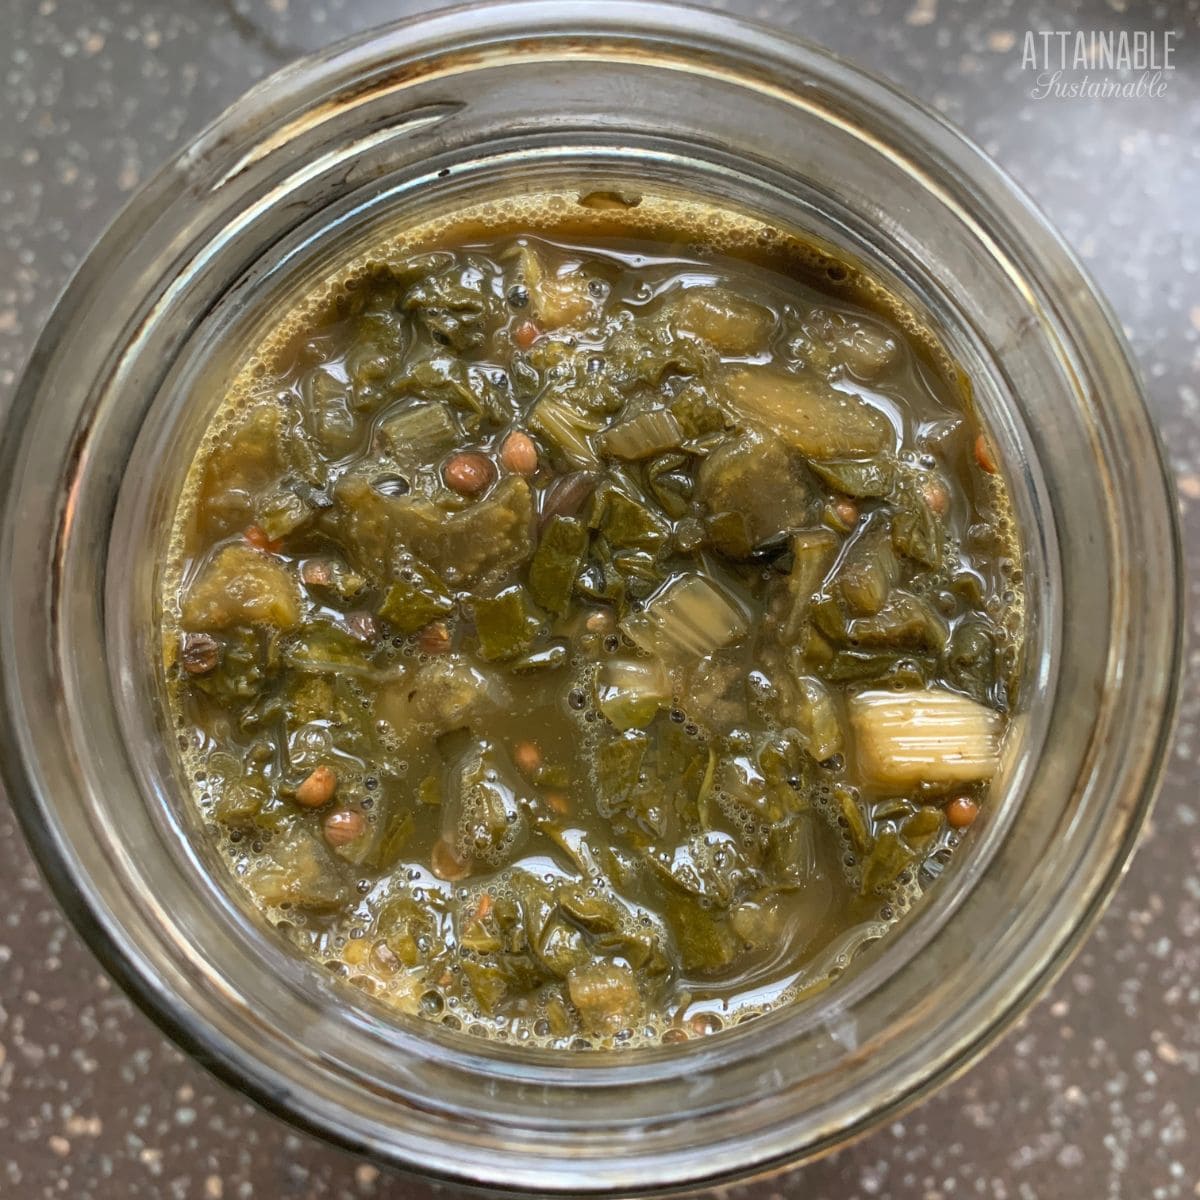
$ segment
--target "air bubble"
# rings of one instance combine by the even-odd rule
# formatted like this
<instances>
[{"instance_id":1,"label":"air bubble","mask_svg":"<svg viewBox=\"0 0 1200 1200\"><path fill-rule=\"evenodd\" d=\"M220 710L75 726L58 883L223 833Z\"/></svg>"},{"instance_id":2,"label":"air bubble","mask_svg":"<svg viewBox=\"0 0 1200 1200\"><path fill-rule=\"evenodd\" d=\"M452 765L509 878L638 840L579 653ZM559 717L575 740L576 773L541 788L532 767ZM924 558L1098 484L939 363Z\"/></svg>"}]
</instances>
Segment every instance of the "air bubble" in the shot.
<instances>
[{"instance_id":1,"label":"air bubble","mask_svg":"<svg viewBox=\"0 0 1200 1200\"><path fill-rule=\"evenodd\" d=\"M694 1015L688 1022L691 1032L696 1036L700 1037L711 1036L721 1031L723 1023L720 1017L715 1013L705 1012Z\"/></svg>"}]
</instances>

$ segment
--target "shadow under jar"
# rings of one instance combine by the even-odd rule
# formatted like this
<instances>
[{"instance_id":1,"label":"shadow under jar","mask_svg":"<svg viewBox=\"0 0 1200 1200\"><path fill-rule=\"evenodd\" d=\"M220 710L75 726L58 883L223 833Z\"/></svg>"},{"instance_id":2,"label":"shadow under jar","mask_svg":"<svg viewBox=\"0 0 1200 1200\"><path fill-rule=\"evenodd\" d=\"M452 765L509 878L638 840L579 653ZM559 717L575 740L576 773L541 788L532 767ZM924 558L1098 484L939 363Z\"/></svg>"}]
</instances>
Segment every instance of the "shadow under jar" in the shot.
<instances>
[{"instance_id":1,"label":"shadow under jar","mask_svg":"<svg viewBox=\"0 0 1200 1200\"><path fill-rule=\"evenodd\" d=\"M817 49L717 15L644 3L551 4L538 0L449 12L370 34L286 69L247 95L140 192L83 265L40 340L4 431L0 630L5 706L1 747L5 782L54 890L105 963L172 1036L241 1089L304 1127L422 1173L483 1185L574 1195L686 1187L810 1157L895 1114L977 1056L1049 980L1095 919L1130 854L1161 766L1179 676L1180 566L1173 501L1139 386L1112 318L1058 238L999 170L931 113ZM160 594L172 517L186 470L237 366L294 299L383 229L519 191L637 192L689 195L797 233L863 265L931 325L968 378L1007 478L1023 551L1024 657L1007 749L988 813L916 910L821 994L710 1038L664 1047L573 1055L487 1041L384 1012L293 952L239 895L199 819L162 693Z\"/></svg>"}]
</instances>

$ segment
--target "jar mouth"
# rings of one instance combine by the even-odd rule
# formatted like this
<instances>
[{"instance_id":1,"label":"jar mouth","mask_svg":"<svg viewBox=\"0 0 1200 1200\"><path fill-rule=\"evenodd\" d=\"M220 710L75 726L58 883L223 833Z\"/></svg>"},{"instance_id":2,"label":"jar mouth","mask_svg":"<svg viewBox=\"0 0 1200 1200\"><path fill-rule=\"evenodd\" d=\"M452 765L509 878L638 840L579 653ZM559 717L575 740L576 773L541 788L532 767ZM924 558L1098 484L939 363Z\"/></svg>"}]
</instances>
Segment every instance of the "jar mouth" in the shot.
<instances>
[{"instance_id":1,"label":"jar mouth","mask_svg":"<svg viewBox=\"0 0 1200 1200\"><path fill-rule=\"evenodd\" d=\"M129 482L121 489L111 537L122 546L162 539L156 512L162 479L181 480L210 424L210 406L195 407L195 397L219 396L228 378L258 349L278 313L292 312L297 299L307 304L310 293L389 242L396 228L477 228L518 199L529 220L521 230L553 237L583 221L595 190L637 199L636 211L622 220L629 236L652 233L674 219L659 212L701 197L718 199L730 166L647 141L639 147L636 174L629 169L627 148L603 142L523 139L519 146L489 144L486 155L458 157L450 180L434 162L414 179L366 202L353 200L354 224L345 230L339 205L310 217L256 261L255 298L233 288L216 300L192 346L183 346L158 391L186 398L191 412L186 429L168 413L160 429L148 424L128 461ZM918 952L950 918L1004 839L1045 733L1028 712L1017 713L997 789L1007 792L1006 804L976 831L971 847L954 856L945 878L909 918L838 969L838 1003L847 1008L885 982L900 963ZM501 1064L560 1080L578 1069L590 1088L637 1082L680 1078L700 1044L587 1051L586 1064L576 1055L510 1041L486 1040L421 1020L411 1031L465 1071L496 1070ZM1053 522L1031 511L1027 520L1043 529L1046 562L1030 592L1037 620L1030 622L1023 672L1029 710L1053 703L1057 652L1054 635L1060 615L1042 580L1054 572ZM753 1018L755 1040L781 1046L798 1031L814 1031L826 1022L826 1004L817 1000L779 1005ZM143 628L161 622L161 614L147 611L111 626L109 655L115 663L136 661ZM824 227L805 231L833 254L874 253L879 248L858 238L834 242L840 230L853 228L856 213L826 211ZM801 198L767 182L741 198L764 214L763 223L743 209L739 215L765 229L767 217L783 222ZM174 845L204 844L209 836L199 815L185 802L159 814ZM133 743L152 718L139 691L119 695L116 707L126 741ZM191 782L174 762L142 763L142 788L149 793L171 778L180 796L189 796ZM208 854L191 884L226 903L228 863ZM740 1057L739 1041L752 1033L737 1022L706 1043L706 1056L715 1064ZM906 289L906 270L875 256L868 269L900 294ZM387 1029L398 1014L357 994L355 999ZM895 318L916 334L916 322L933 316L916 309ZM414 235L408 247L417 252L437 236ZM154 701L165 711L172 707L161 685ZM823 203L815 194L802 200L812 210ZM262 915L249 909L248 922L255 930ZM511 195L514 175L523 179L519 193ZM1046 501L1035 495L1026 499L1035 509ZM244 920L235 898L229 911ZM981 357L974 373L987 373Z\"/></svg>"},{"instance_id":2,"label":"jar mouth","mask_svg":"<svg viewBox=\"0 0 1200 1200\"><path fill-rule=\"evenodd\" d=\"M6 492L0 560L18 585L0 599L4 694L2 770L24 828L61 902L112 973L173 1038L235 1085L296 1123L378 1157L457 1181L566 1195L675 1188L812 1156L893 1115L973 1060L1020 1012L1082 939L1123 870L1160 773L1179 686L1181 561L1170 483L1125 345L1077 262L1009 179L932 112L815 47L706 11L658 3L525 1L450 11L376 31L287 68L252 91L140 192L87 260L47 326L12 409L0 453ZM208 414L179 399L216 380L256 325L232 323L328 262L341 229L361 238L378 222L509 182L582 178L692 187L802 229L864 259L933 320L969 374L1013 474L1032 592L1021 753L1007 768L1008 799L907 924L823 995L700 1043L574 1058L478 1043L426 1026L389 1025L268 941L215 873L178 780L169 729L146 684L154 648L155 542L174 500L164 467L195 446Z\"/></svg>"}]
</instances>

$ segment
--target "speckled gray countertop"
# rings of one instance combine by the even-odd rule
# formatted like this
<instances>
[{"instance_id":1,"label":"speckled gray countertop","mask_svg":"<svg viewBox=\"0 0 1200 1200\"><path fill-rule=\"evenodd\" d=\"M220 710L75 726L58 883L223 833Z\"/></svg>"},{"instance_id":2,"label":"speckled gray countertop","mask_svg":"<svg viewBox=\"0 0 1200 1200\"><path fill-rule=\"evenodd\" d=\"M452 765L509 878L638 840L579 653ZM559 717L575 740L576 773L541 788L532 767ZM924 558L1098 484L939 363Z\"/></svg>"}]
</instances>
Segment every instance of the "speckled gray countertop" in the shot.
<instances>
[{"instance_id":1,"label":"speckled gray countertop","mask_svg":"<svg viewBox=\"0 0 1200 1200\"><path fill-rule=\"evenodd\" d=\"M851 4L841 0L749 0L724 6L817 40L899 82L961 125L1029 190L1081 255L1114 305L1140 359L1178 478L1186 544L1200 545L1200 2L1143 4L1130 0L978 4L931 0ZM737 1195L837 1200L861 1197L1173 1200L1200 1195L1200 767L1196 762L1200 691L1193 669L1163 792L1140 852L1104 921L1051 992L986 1060L903 1120L827 1159ZM181 1054L118 992L64 921L30 859L10 813L0 803L0 1197L232 1199L425 1196L429 1192L290 1129L236 1096ZM297 54L422 5L370 0L6 0L0 12L0 406L5 404L33 340L69 274L124 200L151 170L250 84ZM1165 95L1142 100L1034 99L1020 57L1025 30L1172 29L1180 35Z\"/></svg>"}]
</instances>

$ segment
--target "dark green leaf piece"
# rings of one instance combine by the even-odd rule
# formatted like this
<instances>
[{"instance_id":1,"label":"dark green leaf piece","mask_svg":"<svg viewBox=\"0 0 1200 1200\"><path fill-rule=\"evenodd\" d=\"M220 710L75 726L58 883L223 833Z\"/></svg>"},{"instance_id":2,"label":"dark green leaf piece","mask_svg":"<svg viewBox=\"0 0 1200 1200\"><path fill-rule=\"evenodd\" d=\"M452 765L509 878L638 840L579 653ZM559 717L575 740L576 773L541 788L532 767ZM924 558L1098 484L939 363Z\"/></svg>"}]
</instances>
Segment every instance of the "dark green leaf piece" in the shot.
<instances>
[{"instance_id":1,"label":"dark green leaf piece","mask_svg":"<svg viewBox=\"0 0 1200 1200\"><path fill-rule=\"evenodd\" d=\"M672 791L676 810L684 819L698 824L696 807L709 760L707 750L679 724L670 720L658 723L656 730L656 774L663 780L668 782Z\"/></svg>"},{"instance_id":2,"label":"dark green leaf piece","mask_svg":"<svg viewBox=\"0 0 1200 1200\"><path fill-rule=\"evenodd\" d=\"M275 640L260 630L246 627L237 627L217 637L221 646L221 656L217 668L207 674L193 677L190 684L222 704L231 705L253 701L261 692L280 664Z\"/></svg>"},{"instance_id":3,"label":"dark green leaf piece","mask_svg":"<svg viewBox=\"0 0 1200 1200\"><path fill-rule=\"evenodd\" d=\"M389 623L401 634L410 634L453 611L454 602L447 587L437 574L420 564L414 563L402 570L400 577L391 584L378 610L378 615Z\"/></svg>"},{"instance_id":4,"label":"dark green leaf piece","mask_svg":"<svg viewBox=\"0 0 1200 1200\"><path fill-rule=\"evenodd\" d=\"M714 547L728 558L743 559L757 548L809 523L809 493L802 460L777 438L754 434L735 440L725 440L704 460L697 474L696 497L709 516L709 533Z\"/></svg>"},{"instance_id":5,"label":"dark green leaf piece","mask_svg":"<svg viewBox=\"0 0 1200 1200\"><path fill-rule=\"evenodd\" d=\"M818 599L811 605L810 612L812 620L817 629L828 638L836 642L844 640L847 635L847 622L841 607L831 596L825 596Z\"/></svg>"},{"instance_id":6,"label":"dark green leaf piece","mask_svg":"<svg viewBox=\"0 0 1200 1200\"><path fill-rule=\"evenodd\" d=\"M457 824L464 844L471 857L497 863L500 855L511 856L519 849L519 843L526 831L523 802L515 773L507 757L500 754L491 743L482 742L457 768L456 796L451 801L457 805Z\"/></svg>"},{"instance_id":7,"label":"dark green leaf piece","mask_svg":"<svg viewBox=\"0 0 1200 1200\"><path fill-rule=\"evenodd\" d=\"M642 764L650 741L644 732L632 730L601 744L597 752L597 775L601 793L596 805L603 816L610 816L625 805L639 785Z\"/></svg>"},{"instance_id":8,"label":"dark green leaf piece","mask_svg":"<svg viewBox=\"0 0 1200 1200\"><path fill-rule=\"evenodd\" d=\"M427 401L445 405L462 413L464 424L470 429L477 428L480 417L495 424L502 424L511 414L512 393L496 381L493 373L454 357L438 356L413 363L405 372L390 381L389 388L394 395L417 396Z\"/></svg>"},{"instance_id":9,"label":"dark green leaf piece","mask_svg":"<svg viewBox=\"0 0 1200 1200\"><path fill-rule=\"evenodd\" d=\"M413 833L415 825L413 814L398 804L394 804L381 822L382 828L363 858L362 862L373 870L388 871L396 866Z\"/></svg>"},{"instance_id":10,"label":"dark green leaf piece","mask_svg":"<svg viewBox=\"0 0 1200 1200\"><path fill-rule=\"evenodd\" d=\"M956 688L980 703L991 704L997 681L997 662L995 636L989 626L982 619L963 620L956 628L950 638L945 657L947 678Z\"/></svg>"},{"instance_id":11,"label":"dark green leaf piece","mask_svg":"<svg viewBox=\"0 0 1200 1200\"><path fill-rule=\"evenodd\" d=\"M852 643L866 648L899 649L938 653L945 647L948 636L948 628L944 619L923 599L909 593L897 590L876 614L855 619L848 624L847 633Z\"/></svg>"},{"instance_id":12,"label":"dark green leaf piece","mask_svg":"<svg viewBox=\"0 0 1200 1200\"><path fill-rule=\"evenodd\" d=\"M529 568L529 590L536 603L556 614L563 614L569 606L575 582L580 570L589 540L588 532L582 522L572 517L554 516L544 529Z\"/></svg>"},{"instance_id":13,"label":"dark green leaf piece","mask_svg":"<svg viewBox=\"0 0 1200 1200\"><path fill-rule=\"evenodd\" d=\"M694 486L693 480L687 470L688 456L681 454L667 454L646 466L645 475L647 489L665 513L677 521L688 513Z\"/></svg>"},{"instance_id":14,"label":"dark green leaf piece","mask_svg":"<svg viewBox=\"0 0 1200 1200\"><path fill-rule=\"evenodd\" d=\"M476 600L474 611L481 656L490 661L502 661L514 659L529 652L545 627L545 617L534 603L527 589L520 585L515 585L504 590L493 598Z\"/></svg>"},{"instance_id":15,"label":"dark green leaf piece","mask_svg":"<svg viewBox=\"0 0 1200 1200\"><path fill-rule=\"evenodd\" d=\"M786 580L787 607L781 622L781 633L785 642L796 642L809 616L813 597L821 586L828 570L835 558L839 544L837 535L827 530L797 532L791 540L792 564ZM839 613L838 624L839 632L842 624Z\"/></svg>"},{"instance_id":16,"label":"dark green leaf piece","mask_svg":"<svg viewBox=\"0 0 1200 1200\"><path fill-rule=\"evenodd\" d=\"M489 323L495 320L502 303L492 290L492 278L475 264L456 262L443 270L432 273L410 289L403 302L404 310L412 314L425 326L436 341L460 353L477 348L484 341Z\"/></svg>"},{"instance_id":17,"label":"dark green leaf piece","mask_svg":"<svg viewBox=\"0 0 1200 1200\"><path fill-rule=\"evenodd\" d=\"M689 974L714 974L729 966L737 955L739 948L738 940L724 919L716 916L693 897L681 895L668 895L664 897L663 914L668 928L675 940L682 969Z\"/></svg>"},{"instance_id":18,"label":"dark green leaf piece","mask_svg":"<svg viewBox=\"0 0 1200 1200\"><path fill-rule=\"evenodd\" d=\"M916 810L912 802L902 797L891 797L873 804L871 813L872 819L878 822L889 821L902 821L913 815Z\"/></svg>"},{"instance_id":19,"label":"dark green leaf piece","mask_svg":"<svg viewBox=\"0 0 1200 1200\"><path fill-rule=\"evenodd\" d=\"M604 539L598 537L592 547L594 562L581 572L577 584L580 593L587 599L610 603L616 606L619 615L623 615L626 608L628 590L625 579L614 563L611 551Z\"/></svg>"},{"instance_id":20,"label":"dark green leaf piece","mask_svg":"<svg viewBox=\"0 0 1200 1200\"><path fill-rule=\"evenodd\" d=\"M260 500L255 510L256 523L269 539L281 539L294 532L308 522L316 512L315 507L301 496L298 490L282 484L269 490Z\"/></svg>"},{"instance_id":21,"label":"dark green leaf piece","mask_svg":"<svg viewBox=\"0 0 1200 1200\"><path fill-rule=\"evenodd\" d=\"M824 482L842 494L855 498L877 498L887 495L892 488L894 475L891 463L885 458L862 460L836 460L814 461L809 464L814 473Z\"/></svg>"},{"instance_id":22,"label":"dark green leaf piece","mask_svg":"<svg viewBox=\"0 0 1200 1200\"><path fill-rule=\"evenodd\" d=\"M608 487L598 496L592 524L602 535L613 549L640 550L652 555L661 551L667 543L670 535L669 525L645 504L631 497L616 487Z\"/></svg>"},{"instance_id":23,"label":"dark green leaf piece","mask_svg":"<svg viewBox=\"0 0 1200 1200\"><path fill-rule=\"evenodd\" d=\"M937 568L941 565L943 550L943 534L941 524L927 503L914 491L907 491L904 498L904 505L892 521L892 542L898 552L927 568Z\"/></svg>"},{"instance_id":24,"label":"dark green leaf piece","mask_svg":"<svg viewBox=\"0 0 1200 1200\"><path fill-rule=\"evenodd\" d=\"M376 934L383 939L402 964L409 966L415 965L422 957L418 939L431 938L436 928L436 916L427 904L421 904L405 894L389 898L379 911L375 926Z\"/></svg>"},{"instance_id":25,"label":"dark green leaf piece","mask_svg":"<svg viewBox=\"0 0 1200 1200\"><path fill-rule=\"evenodd\" d=\"M863 895L884 892L893 885L901 874L915 862L918 855L905 845L897 833L891 830L884 830L877 837L863 864L861 890Z\"/></svg>"},{"instance_id":26,"label":"dark green leaf piece","mask_svg":"<svg viewBox=\"0 0 1200 1200\"><path fill-rule=\"evenodd\" d=\"M621 926L620 912L613 902L601 896L590 894L581 884L570 884L559 889L556 898L561 909L578 925L585 931L598 934L616 932Z\"/></svg>"},{"instance_id":27,"label":"dark green leaf piece","mask_svg":"<svg viewBox=\"0 0 1200 1200\"><path fill-rule=\"evenodd\" d=\"M672 413L688 438L693 439L720 432L730 427L733 423L725 409L714 399L711 388L696 380L689 380L669 406Z\"/></svg>"},{"instance_id":28,"label":"dark green leaf piece","mask_svg":"<svg viewBox=\"0 0 1200 1200\"><path fill-rule=\"evenodd\" d=\"M792 884L805 884L810 882L810 872L814 861L815 819L811 813L799 813L787 821L772 827L768 836L767 851L770 861L782 880Z\"/></svg>"},{"instance_id":29,"label":"dark green leaf piece","mask_svg":"<svg viewBox=\"0 0 1200 1200\"><path fill-rule=\"evenodd\" d=\"M943 818L940 810L930 806L923 806L905 820L901 826L901 832L908 843L920 850L924 850L932 839L941 831Z\"/></svg>"},{"instance_id":30,"label":"dark green leaf piece","mask_svg":"<svg viewBox=\"0 0 1200 1200\"><path fill-rule=\"evenodd\" d=\"M260 781L242 778L226 782L216 797L213 807L213 813L219 821L231 826L241 826L250 822L258 815L268 796L267 786Z\"/></svg>"},{"instance_id":31,"label":"dark green leaf piece","mask_svg":"<svg viewBox=\"0 0 1200 1200\"><path fill-rule=\"evenodd\" d=\"M719 745L720 765L717 778L719 786L730 802L758 820L774 825L803 806L801 796L788 782L794 778L802 781L807 772L806 757L794 741L784 735L765 735L760 739L741 730L733 730Z\"/></svg>"},{"instance_id":32,"label":"dark green leaf piece","mask_svg":"<svg viewBox=\"0 0 1200 1200\"><path fill-rule=\"evenodd\" d=\"M710 515L706 521L708 539L712 546L728 558L740 561L750 558L755 548L750 529L745 514L739 511L726 511Z\"/></svg>"},{"instance_id":33,"label":"dark green leaf piece","mask_svg":"<svg viewBox=\"0 0 1200 1200\"><path fill-rule=\"evenodd\" d=\"M345 630L328 620L317 620L308 624L291 642L285 650L285 658L289 666L304 669L318 670L340 667L363 667L368 660L365 646Z\"/></svg>"},{"instance_id":34,"label":"dark green leaf piece","mask_svg":"<svg viewBox=\"0 0 1200 1200\"><path fill-rule=\"evenodd\" d=\"M831 592L839 597L852 616L868 616L877 613L883 606L899 575L899 570L888 524L876 517L854 541L839 566L830 587Z\"/></svg>"},{"instance_id":35,"label":"dark green leaf piece","mask_svg":"<svg viewBox=\"0 0 1200 1200\"><path fill-rule=\"evenodd\" d=\"M640 385L656 386L666 375L684 375L701 378L709 374L716 357L712 350L696 340L685 336L675 336L667 326L635 322L613 334L605 351L607 373L621 389L630 389Z\"/></svg>"},{"instance_id":36,"label":"dark green leaf piece","mask_svg":"<svg viewBox=\"0 0 1200 1200\"><path fill-rule=\"evenodd\" d=\"M848 788L841 786L836 789L836 797L842 815L846 822L853 845L860 854L866 854L871 847L873 840L864 814L853 792Z\"/></svg>"},{"instance_id":37,"label":"dark green leaf piece","mask_svg":"<svg viewBox=\"0 0 1200 1200\"><path fill-rule=\"evenodd\" d=\"M508 973L497 963L466 958L459 964L475 998L481 1009L488 1014L494 1013L509 995L517 992Z\"/></svg>"},{"instance_id":38,"label":"dark green leaf piece","mask_svg":"<svg viewBox=\"0 0 1200 1200\"><path fill-rule=\"evenodd\" d=\"M835 683L873 683L922 688L934 675L934 663L926 657L900 651L874 651L838 650L823 671L825 681Z\"/></svg>"}]
</instances>

